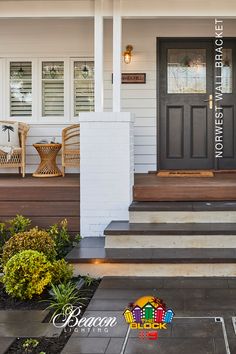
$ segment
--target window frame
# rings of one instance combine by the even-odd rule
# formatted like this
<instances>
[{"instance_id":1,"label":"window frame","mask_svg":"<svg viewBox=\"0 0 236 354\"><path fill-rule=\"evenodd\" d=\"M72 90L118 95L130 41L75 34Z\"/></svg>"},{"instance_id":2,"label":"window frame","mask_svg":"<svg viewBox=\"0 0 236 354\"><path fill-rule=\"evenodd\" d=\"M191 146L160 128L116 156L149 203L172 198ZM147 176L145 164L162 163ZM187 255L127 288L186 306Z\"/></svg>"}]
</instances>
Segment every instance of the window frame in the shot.
<instances>
[{"instance_id":1,"label":"window frame","mask_svg":"<svg viewBox=\"0 0 236 354\"><path fill-rule=\"evenodd\" d=\"M71 115L70 112L69 97L70 93L69 86L69 58L61 57L40 57L38 63L38 85L39 89L38 96L38 105L39 103L38 112L39 120L41 124L54 124L58 123L59 124L68 123L72 120L70 119ZM42 63L47 61L50 62L63 62L64 64L64 115L60 116L43 116L42 111L42 97L43 99L42 92Z\"/></svg>"},{"instance_id":2,"label":"window frame","mask_svg":"<svg viewBox=\"0 0 236 354\"><path fill-rule=\"evenodd\" d=\"M4 63L5 65L4 59L0 58L0 78L1 76L2 80L0 80L0 120L4 120L4 112L5 100L3 96L4 89L5 83L4 85L5 80L4 69Z\"/></svg>"},{"instance_id":3,"label":"window frame","mask_svg":"<svg viewBox=\"0 0 236 354\"><path fill-rule=\"evenodd\" d=\"M30 56L26 57L10 56L0 58L0 76L3 78L0 82L0 120L14 120L24 122L28 124L39 125L67 125L71 123L79 123L79 116L74 116L74 62L79 61L94 61L94 57L90 56L83 57L75 56L65 56L61 55L50 57L52 56ZM64 61L64 116L42 116L42 62L46 61ZM32 62L32 116L10 116L10 62Z\"/></svg>"},{"instance_id":4,"label":"window frame","mask_svg":"<svg viewBox=\"0 0 236 354\"><path fill-rule=\"evenodd\" d=\"M93 61L94 63L94 58L92 57L72 57L74 58L70 58L70 87L71 93L70 106L72 121L73 122L78 122L79 116L75 116L74 107L74 98L75 94L74 79L74 63L78 61L82 61L86 62Z\"/></svg>"},{"instance_id":5,"label":"window frame","mask_svg":"<svg viewBox=\"0 0 236 354\"><path fill-rule=\"evenodd\" d=\"M36 82L36 71L35 71L37 64L37 59L30 57L11 57L13 58L8 57L5 62L5 72L6 74L2 76L5 77L5 81L4 85L5 89L5 97L4 102L5 100L4 109L4 116L9 120L17 120L28 123L32 122L34 123L36 119L37 115L36 110L37 97L37 93L35 92ZM10 88L10 63L12 62L31 62L32 68L32 114L28 116L15 116L10 114L11 112Z\"/></svg>"}]
</instances>

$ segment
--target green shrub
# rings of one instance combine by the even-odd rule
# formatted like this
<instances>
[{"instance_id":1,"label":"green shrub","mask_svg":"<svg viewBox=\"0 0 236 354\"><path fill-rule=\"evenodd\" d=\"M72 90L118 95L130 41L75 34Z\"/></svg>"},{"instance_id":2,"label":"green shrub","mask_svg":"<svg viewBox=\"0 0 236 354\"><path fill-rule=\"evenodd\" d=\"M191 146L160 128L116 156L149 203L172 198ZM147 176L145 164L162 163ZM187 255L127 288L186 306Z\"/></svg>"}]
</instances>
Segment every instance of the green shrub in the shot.
<instances>
[{"instance_id":1,"label":"green shrub","mask_svg":"<svg viewBox=\"0 0 236 354\"><path fill-rule=\"evenodd\" d=\"M67 263L64 259L62 259L60 260L54 261L52 264L52 283L54 284L65 283L69 281L72 278L73 274L73 270L72 266Z\"/></svg>"},{"instance_id":2,"label":"green shrub","mask_svg":"<svg viewBox=\"0 0 236 354\"><path fill-rule=\"evenodd\" d=\"M26 250L33 250L44 253L48 260L54 260L56 256L55 245L54 241L52 239L46 231L40 230L38 228L34 228L28 231L16 234L9 239L5 244L3 248L2 262L4 266L10 258L17 253Z\"/></svg>"},{"instance_id":3,"label":"green shrub","mask_svg":"<svg viewBox=\"0 0 236 354\"><path fill-rule=\"evenodd\" d=\"M63 219L59 224L55 224L50 227L47 231L52 238L55 243L56 247L56 250L58 258L62 258L66 255L67 251L67 248L71 246L72 244L68 231L68 224L67 219Z\"/></svg>"},{"instance_id":4,"label":"green shrub","mask_svg":"<svg viewBox=\"0 0 236 354\"><path fill-rule=\"evenodd\" d=\"M51 273L51 263L49 262L44 254L37 251L27 250L16 254L8 260L7 264L4 268L4 273L3 282L5 286L6 292L11 296L24 300L31 299L35 295L40 295L44 290L46 286L50 283L52 278Z\"/></svg>"},{"instance_id":5,"label":"green shrub","mask_svg":"<svg viewBox=\"0 0 236 354\"><path fill-rule=\"evenodd\" d=\"M31 220L21 215L16 215L16 217L10 220L9 223L10 225L8 229L11 237L12 236L15 235L15 234L20 232L24 232L28 230L31 224Z\"/></svg>"}]
</instances>

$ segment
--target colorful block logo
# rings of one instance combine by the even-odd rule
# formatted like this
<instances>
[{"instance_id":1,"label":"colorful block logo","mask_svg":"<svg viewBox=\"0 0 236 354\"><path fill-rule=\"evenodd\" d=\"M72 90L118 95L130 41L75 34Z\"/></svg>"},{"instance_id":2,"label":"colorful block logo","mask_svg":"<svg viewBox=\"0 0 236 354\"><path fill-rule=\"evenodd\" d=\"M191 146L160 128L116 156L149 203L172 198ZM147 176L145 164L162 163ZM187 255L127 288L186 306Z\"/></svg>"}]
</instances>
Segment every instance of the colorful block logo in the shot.
<instances>
[{"instance_id":1,"label":"colorful block logo","mask_svg":"<svg viewBox=\"0 0 236 354\"><path fill-rule=\"evenodd\" d=\"M165 303L160 299L156 297L150 296L144 296L135 301L135 303L131 303L125 310L123 314L126 322L129 324L131 329L141 329L139 330L148 329L167 329L167 324L169 324L173 321L174 313L172 309L166 309Z\"/></svg>"}]
</instances>

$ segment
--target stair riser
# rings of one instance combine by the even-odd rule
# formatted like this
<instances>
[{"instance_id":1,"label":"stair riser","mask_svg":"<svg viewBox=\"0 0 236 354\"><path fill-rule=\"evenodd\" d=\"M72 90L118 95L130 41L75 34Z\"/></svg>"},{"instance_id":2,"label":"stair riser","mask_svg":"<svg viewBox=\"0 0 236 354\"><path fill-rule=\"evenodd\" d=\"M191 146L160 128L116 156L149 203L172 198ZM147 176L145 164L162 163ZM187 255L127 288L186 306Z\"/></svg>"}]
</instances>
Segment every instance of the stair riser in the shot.
<instances>
[{"instance_id":1,"label":"stair riser","mask_svg":"<svg viewBox=\"0 0 236 354\"><path fill-rule=\"evenodd\" d=\"M209 211L130 211L129 215L129 219L130 223L236 223L236 211L213 211L215 212Z\"/></svg>"},{"instance_id":2,"label":"stair riser","mask_svg":"<svg viewBox=\"0 0 236 354\"><path fill-rule=\"evenodd\" d=\"M161 277L168 276L214 276L236 276L236 264L207 264L209 263L201 264L144 264L140 262L139 264L134 264L130 263L126 264L121 263L85 264L78 263L73 265L74 272L74 276L83 275L89 275L95 278L106 276L163 276Z\"/></svg>"},{"instance_id":3,"label":"stair riser","mask_svg":"<svg viewBox=\"0 0 236 354\"><path fill-rule=\"evenodd\" d=\"M167 248L236 248L236 235L185 235L181 236L171 235L114 235L110 236L106 236L105 241L105 249L114 248Z\"/></svg>"}]
</instances>

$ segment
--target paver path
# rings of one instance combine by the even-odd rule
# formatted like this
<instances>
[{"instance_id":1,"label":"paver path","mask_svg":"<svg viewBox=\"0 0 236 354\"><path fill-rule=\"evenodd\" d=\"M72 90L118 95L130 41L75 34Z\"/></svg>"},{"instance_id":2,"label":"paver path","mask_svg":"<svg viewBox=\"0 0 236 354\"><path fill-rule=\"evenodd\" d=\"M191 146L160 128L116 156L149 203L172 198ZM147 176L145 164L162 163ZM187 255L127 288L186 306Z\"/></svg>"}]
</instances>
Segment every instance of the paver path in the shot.
<instances>
[{"instance_id":1,"label":"paver path","mask_svg":"<svg viewBox=\"0 0 236 354\"><path fill-rule=\"evenodd\" d=\"M92 328L88 331L76 329L61 354L159 354L236 354L236 336L233 325L233 318L236 314L236 278L164 278L156 277L150 278L132 277L105 277L100 284L84 315L88 317L96 317L113 316L117 317L117 325L107 332L99 332L97 328ZM155 340L150 340L146 338L140 338L140 331L131 330L127 333L128 327L123 318L123 312L128 304L145 295L157 296L165 302L167 306L173 309L175 313L175 318L172 325L168 325L168 329L164 331L158 331L159 338ZM227 350L227 341L230 345Z\"/></svg>"},{"instance_id":2,"label":"paver path","mask_svg":"<svg viewBox=\"0 0 236 354\"><path fill-rule=\"evenodd\" d=\"M25 338L38 338L44 336L48 337L52 337L59 336L62 330L54 327L52 323L41 323L46 317L49 311L35 310L0 310L0 354L4 354L14 341L15 339L20 337Z\"/></svg>"}]
</instances>

